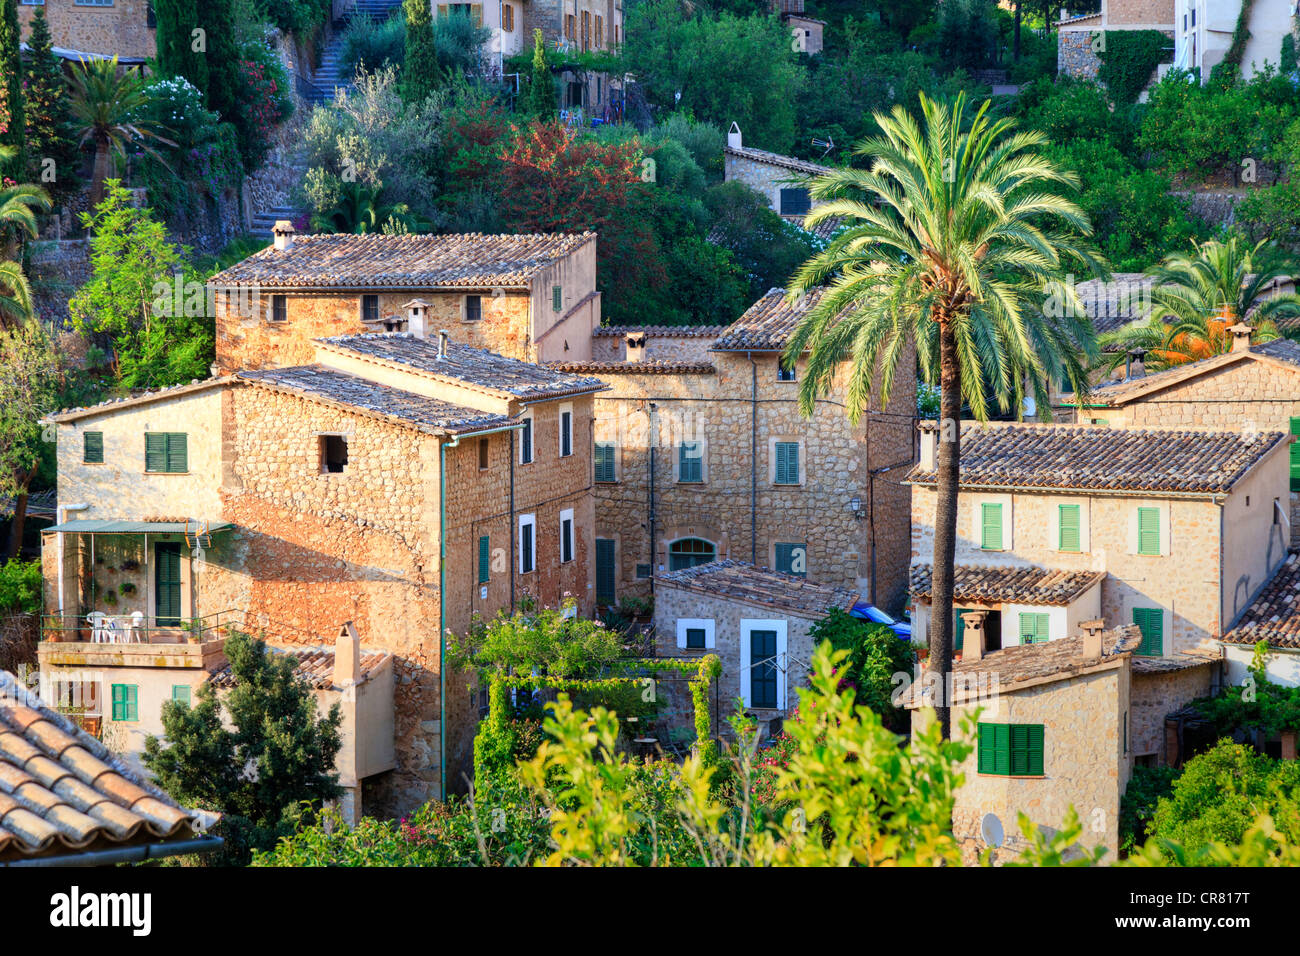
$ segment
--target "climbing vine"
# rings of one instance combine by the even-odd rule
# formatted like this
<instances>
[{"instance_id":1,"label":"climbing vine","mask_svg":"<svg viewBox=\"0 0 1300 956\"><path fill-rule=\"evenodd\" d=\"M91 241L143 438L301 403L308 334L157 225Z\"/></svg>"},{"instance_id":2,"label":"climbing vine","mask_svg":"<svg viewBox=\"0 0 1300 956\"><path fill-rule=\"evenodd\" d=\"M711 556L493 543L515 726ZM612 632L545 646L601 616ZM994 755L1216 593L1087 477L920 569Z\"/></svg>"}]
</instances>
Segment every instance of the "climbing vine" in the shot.
<instances>
[{"instance_id":1,"label":"climbing vine","mask_svg":"<svg viewBox=\"0 0 1300 956\"><path fill-rule=\"evenodd\" d=\"M1158 30L1135 31L1107 31L1098 53L1101 63L1097 76L1106 87L1116 104L1134 103L1147 85L1152 73L1164 57L1171 40Z\"/></svg>"},{"instance_id":2,"label":"climbing vine","mask_svg":"<svg viewBox=\"0 0 1300 956\"><path fill-rule=\"evenodd\" d=\"M1251 36L1248 25L1253 4L1253 0L1242 0L1229 48L1220 64L1232 67L1236 69L1240 68L1246 45Z\"/></svg>"}]
</instances>

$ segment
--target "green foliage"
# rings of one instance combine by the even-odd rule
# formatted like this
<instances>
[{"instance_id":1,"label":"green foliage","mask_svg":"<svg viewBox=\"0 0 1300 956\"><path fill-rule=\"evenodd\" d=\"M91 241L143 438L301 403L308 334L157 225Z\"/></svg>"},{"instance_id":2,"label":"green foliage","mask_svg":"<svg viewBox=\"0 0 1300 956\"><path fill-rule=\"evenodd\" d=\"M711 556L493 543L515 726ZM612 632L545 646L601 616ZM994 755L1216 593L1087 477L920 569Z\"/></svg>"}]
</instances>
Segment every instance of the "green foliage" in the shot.
<instances>
[{"instance_id":1,"label":"green foliage","mask_svg":"<svg viewBox=\"0 0 1300 956\"><path fill-rule=\"evenodd\" d=\"M541 29L535 29L531 74L529 82L527 112L534 118L541 121L546 121L554 117L556 110L556 101L555 80L547 63L543 35Z\"/></svg>"},{"instance_id":2,"label":"green foliage","mask_svg":"<svg viewBox=\"0 0 1300 956\"><path fill-rule=\"evenodd\" d=\"M23 66L20 51L21 38L17 10L19 0L0 0L0 145L12 147L15 152L4 162L2 171L13 178L19 176L26 170L25 143L25 125Z\"/></svg>"},{"instance_id":3,"label":"green foliage","mask_svg":"<svg viewBox=\"0 0 1300 956\"><path fill-rule=\"evenodd\" d=\"M994 5L990 0L946 0L939 5L937 31L938 46L949 56L952 66L970 70L992 65L995 55L995 38Z\"/></svg>"},{"instance_id":4,"label":"green foliage","mask_svg":"<svg viewBox=\"0 0 1300 956\"><path fill-rule=\"evenodd\" d=\"M733 181L710 187L703 198L709 221L709 241L728 251L745 276L750 304L772 288L783 286L798 267L817 251L813 238L799 227L787 222L772 210L764 196L744 183Z\"/></svg>"},{"instance_id":5,"label":"green foliage","mask_svg":"<svg viewBox=\"0 0 1300 956\"><path fill-rule=\"evenodd\" d=\"M194 706L168 700L163 706L164 739L148 736L142 760L162 788L181 804L223 812L222 829L228 841L222 855L230 862L245 863L251 850L270 850L280 837L293 833L296 810L304 803L313 808L340 794L333 765L340 748L341 711L336 703L325 717L319 716L312 687L294 675L294 657L270 652L262 641L234 632L224 645L236 686L219 697L210 682L200 686Z\"/></svg>"},{"instance_id":6,"label":"green foliage","mask_svg":"<svg viewBox=\"0 0 1300 956\"><path fill-rule=\"evenodd\" d=\"M343 33L340 61L346 75L353 75L356 71L371 72L386 66L402 67L405 55L406 23L404 18L393 17L378 23L369 17L362 15L351 20Z\"/></svg>"},{"instance_id":7,"label":"green foliage","mask_svg":"<svg viewBox=\"0 0 1300 956\"><path fill-rule=\"evenodd\" d=\"M37 559L25 562L15 559L10 559L0 566L0 612L10 613L39 614L43 606L41 561Z\"/></svg>"},{"instance_id":8,"label":"green foliage","mask_svg":"<svg viewBox=\"0 0 1300 956\"><path fill-rule=\"evenodd\" d=\"M53 458L52 442L46 441L40 419L58 409L66 371L65 364L45 326L34 318L0 330L0 497L9 498L25 493L41 465Z\"/></svg>"},{"instance_id":9,"label":"green foliage","mask_svg":"<svg viewBox=\"0 0 1300 956\"><path fill-rule=\"evenodd\" d=\"M79 159L67 85L60 59L54 55L48 23L43 5L34 8L24 65L27 166L26 181L41 183L51 194L64 198L74 193L80 186Z\"/></svg>"},{"instance_id":10,"label":"green foliage","mask_svg":"<svg viewBox=\"0 0 1300 956\"><path fill-rule=\"evenodd\" d=\"M561 678L589 676L612 663L621 655L621 647L615 635L599 622L579 618L551 608L519 610L513 614L501 613L489 622L477 621L464 638L448 636L448 659L453 666L473 668L483 674L529 675L535 672Z\"/></svg>"},{"instance_id":11,"label":"green foliage","mask_svg":"<svg viewBox=\"0 0 1300 956\"><path fill-rule=\"evenodd\" d=\"M265 8L272 23L281 30L304 37L316 27L324 23L330 14L331 8L331 0L276 0L276 2L267 4Z\"/></svg>"},{"instance_id":12,"label":"green foliage","mask_svg":"<svg viewBox=\"0 0 1300 956\"><path fill-rule=\"evenodd\" d=\"M1181 772L1173 767L1163 766L1144 767L1135 766L1121 801L1119 825L1120 833L1119 848L1121 855L1130 855L1145 844L1150 836L1151 824L1159 801L1172 795L1174 782Z\"/></svg>"},{"instance_id":13,"label":"green foliage","mask_svg":"<svg viewBox=\"0 0 1300 956\"><path fill-rule=\"evenodd\" d=\"M403 19L405 26L405 40L402 94L408 103L422 103L442 85L434 36L431 7L427 0L403 0Z\"/></svg>"},{"instance_id":14,"label":"green foliage","mask_svg":"<svg viewBox=\"0 0 1300 956\"><path fill-rule=\"evenodd\" d=\"M1266 157L1270 161L1288 170L1288 175L1273 185L1251 189L1237 208L1237 216L1246 231L1255 239L1272 238L1293 250L1300 248L1300 172L1300 119L1294 119L1285 128Z\"/></svg>"},{"instance_id":15,"label":"green foliage","mask_svg":"<svg viewBox=\"0 0 1300 956\"><path fill-rule=\"evenodd\" d=\"M1098 56L1101 61L1098 77L1117 104L1126 104L1135 102L1152 77L1157 65L1164 59L1171 40L1158 30L1124 30L1120 31L1106 31Z\"/></svg>"},{"instance_id":16,"label":"green foliage","mask_svg":"<svg viewBox=\"0 0 1300 956\"><path fill-rule=\"evenodd\" d=\"M272 145L275 127L292 114L294 104L290 82L282 61L267 42L255 39L239 44L231 73L237 92L225 112L209 97L209 105L219 111L224 119L232 123L237 134L239 154L246 171L253 171L261 166Z\"/></svg>"},{"instance_id":17,"label":"green foliage","mask_svg":"<svg viewBox=\"0 0 1300 956\"><path fill-rule=\"evenodd\" d=\"M202 94L206 92L209 82L208 61L204 52L196 50L192 34L198 23L198 5L196 0L154 0L153 4L157 26L156 31L157 53L154 65L156 75L163 78L182 77Z\"/></svg>"},{"instance_id":18,"label":"green foliage","mask_svg":"<svg viewBox=\"0 0 1300 956\"><path fill-rule=\"evenodd\" d=\"M857 618L838 608L834 608L811 626L810 635L815 645L828 640L832 649L848 651L848 656L844 668L841 687L854 689L858 701L879 715L883 724L896 732L905 732L910 722L908 713L893 704L894 676L900 673L911 674L914 654L910 645L887 626Z\"/></svg>"}]
</instances>

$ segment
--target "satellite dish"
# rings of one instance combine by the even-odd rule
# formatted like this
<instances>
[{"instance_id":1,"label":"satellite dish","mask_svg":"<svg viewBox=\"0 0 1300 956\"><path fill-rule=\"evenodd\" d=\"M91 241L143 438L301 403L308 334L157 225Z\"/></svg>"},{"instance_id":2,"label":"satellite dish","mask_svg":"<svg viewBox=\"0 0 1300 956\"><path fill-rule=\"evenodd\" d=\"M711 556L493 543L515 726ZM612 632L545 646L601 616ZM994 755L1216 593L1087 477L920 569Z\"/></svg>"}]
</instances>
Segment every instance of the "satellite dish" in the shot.
<instances>
[{"instance_id":1,"label":"satellite dish","mask_svg":"<svg viewBox=\"0 0 1300 956\"><path fill-rule=\"evenodd\" d=\"M1005 838L1003 826L999 818L994 813L986 813L981 820L980 833L981 837L986 844L992 847L1000 847L1003 843Z\"/></svg>"}]
</instances>

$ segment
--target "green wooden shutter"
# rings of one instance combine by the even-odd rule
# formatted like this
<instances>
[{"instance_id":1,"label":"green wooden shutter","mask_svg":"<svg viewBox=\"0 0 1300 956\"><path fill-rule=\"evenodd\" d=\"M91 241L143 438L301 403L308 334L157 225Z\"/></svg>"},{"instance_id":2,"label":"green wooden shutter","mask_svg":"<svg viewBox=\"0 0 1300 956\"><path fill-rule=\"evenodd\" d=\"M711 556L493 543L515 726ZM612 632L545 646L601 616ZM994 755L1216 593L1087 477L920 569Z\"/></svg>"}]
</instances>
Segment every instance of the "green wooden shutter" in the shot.
<instances>
[{"instance_id":1,"label":"green wooden shutter","mask_svg":"<svg viewBox=\"0 0 1300 956\"><path fill-rule=\"evenodd\" d=\"M112 720L129 722L138 720L138 685L114 684L111 689L112 713Z\"/></svg>"},{"instance_id":2,"label":"green wooden shutter","mask_svg":"<svg viewBox=\"0 0 1300 956\"><path fill-rule=\"evenodd\" d=\"M167 441L167 471L174 473L183 473L188 471L187 448L187 433L168 433L166 437Z\"/></svg>"},{"instance_id":3,"label":"green wooden shutter","mask_svg":"<svg viewBox=\"0 0 1300 956\"><path fill-rule=\"evenodd\" d=\"M490 579L490 538L487 534L479 537L478 548L478 580L480 584L488 583Z\"/></svg>"},{"instance_id":4,"label":"green wooden shutter","mask_svg":"<svg viewBox=\"0 0 1300 956\"><path fill-rule=\"evenodd\" d=\"M1138 554L1143 555L1159 556L1160 552L1160 513L1159 508L1151 507L1139 507L1138 512Z\"/></svg>"},{"instance_id":5,"label":"green wooden shutter","mask_svg":"<svg viewBox=\"0 0 1300 956\"><path fill-rule=\"evenodd\" d=\"M562 310L562 287L558 285L554 285L552 291L552 303L553 311L558 312Z\"/></svg>"},{"instance_id":6,"label":"green wooden shutter","mask_svg":"<svg viewBox=\"0 0 1300 956\"><path fill-rule=\"evenodd\" d=\"M806 556L806 545L802 543L777 542L774 546L775 556L775 569L782 572L806 577L806 566L801 569L795 569L795 561L796 555L801 553Z\"/></svg>"},{"instance_id":7,"label":"green wooden shutter","mask_svg":"<svg viewBox=\"0 0 1300 956\"><path fill-rule=\"evenodd\" d=\"M180 545L176 543L158 543L155 549L155 609L158 626L177 626L180 620L181 604Z\"/></svg>"},{"instance_id":8,"label":"green wooden shutter","mask_svg":"<svg viewBox=\"0 0 1300 956\"><path fill-rule=\"evenodd\" d=\"M1028 767L1027 771L1029 775L1044 775L1044 726L1040 724L1028 725L1028 746L1029 750L1027 763Z\"/></svg>"},{"instance_id":9,"label":"green wooden shutter","mask_svg":"<svg viewBox=\"0 0 1300 956\"><path fill-rule=\"evenodd\" d=\"M596 571L596 598L599 603L608 605L613 603L615 599L616 568L615 557L615 542L611 539L601 539L597 538L595 543Z\"/></svg>"},{"instance_id":10,"label":"green wooden shutter","mask_svg":"<svg viewBox=\"0 0 1300 956\"><path fill-rule=\"evenodd\" d=\"M1144 656L1163 656L1163 610L1159 608L1133 608L1133 623L1139 627L1142 635L1142 641L1135 653Z\"/></svg>"},{"instance_id":11,"label":"green wooden shutter","mask_svg":"<svg viewBox=\"0 0 1300 956\"><path fill-rule=\"evenodd\" d=\"M981 506L982 531L981 540L981 549L999 551L1003 549L1002 519L1002 504L984 502Z\"/></svg>"},{"instance_id":12,"label":"green wooden shutter","mask_svg":"<svg viewBox=\"0 0 1300 956\"><path fill-rule=\"evenodd\" d=\"M598 442L595 446L595 480L599 482L615 482L615 444L606 442Z\"/></svg>"},{"instance_id":13,"label":"green wooden shutter","mask_svg":"<svg viewBox=\"0 0 1300 956\"><path fill-rule=\"evenodd\" d=\"M88 432L83 433L83 462L88 463L103 463L103 433L98 431Z\"/></svg>"},{"instance_id":14,"label":"green wooden shutter","mask_svg":"<svg viewBox=\"0 0 1300 956\"><path fill-rule=\"evenodd\" d=\"M1010 773L1011 762L1009 726L1005 724L991 723L978 724L977 769L979 773L1006 775Z\"/></svg>"},{"instance_id":15,"label":"green wooden shutter","mask_svg":"<svg viewBox=\"0 0 1300 956\"><path fill-rule=\"evenodd\" d=\"M1064 504L1059 506L1059 538L1058 547L1061 552L1078 552L1081 548L1080 519L1080 506L1076 504Z\"/></svg>"},{"instance_id":16,"label":"green wooden shutter","mask_svg":"<svg viewBox=\"0 0 1300 956\"><path fill-rule=\"evenodd\" d=\"M1010 738L1010 775L1017 776L1043 775L1043 724L1013 724L1009 726Z\"/></svg>"},{"instance_id":17,"label":"green wooden shutter","mask_svg":"<svg viewBox=\"0 0 1300 956\"><path fill-rule=\"evenodd\" d=\"M145 472L165 472L167 468L167 439L164 433L149 432L145 434L146 443L145 454Z\"/></svg>"},{"instance_id":18,"label":"green wooden shutter","mask_svg":"<svg viewBox=\"0 0 1300 956\"><path fill-rule=\"evenodd\" d=\"M965 623L962 616L972 610L967 608L954 608L954 615L955 623L953 635L953 653L960 652L963 646L964 630Z\"/></svg>"},{"instance_id":19,"label":"green wooden shutter","mask_svg":"<svg viewBox=\"0 0 1300 956\"><path fill-rule=\"evenodd\" d=\"M183 703L189 706L192 702L192 688L188 685L173 685L172 692L172 700L176 702Z\"/></svg>"},{"instance_id":20,"label":"green wooden shutter","mask_svg":"<svg viewBox=\"0 0 1300 956\"><path fill-rule=\"evenodd\" d=\"M1290 477L1290 491L1295 492L1300 491L1300 441L1295 441L1289 447ZM1300 417L1291 417L1290 422L1290 434L1300 437Z\"/></svg>"},{"instance_id":21,"label":"green wooden shutter","mask_svg":"<svg viewBox=\"0 0 1300 956\"><path fill-rule=\"evenodd\" d=\"M775 446L776 457L775 484L799 484L799 446L797 442L777 442Z\"/></svg>"},{"instance_id":22,"label":"green wooden shutter","mask_svg":"<svg viewBox=\"0 0 1300 956\"><path fill-rule=\"evenodd\" d=\"M1030 612L1021 612L1019 618L1021 644L1028 644L1046 643L1049 638L1049 617L1048 613Z\"/></svg>"}]
</instances>

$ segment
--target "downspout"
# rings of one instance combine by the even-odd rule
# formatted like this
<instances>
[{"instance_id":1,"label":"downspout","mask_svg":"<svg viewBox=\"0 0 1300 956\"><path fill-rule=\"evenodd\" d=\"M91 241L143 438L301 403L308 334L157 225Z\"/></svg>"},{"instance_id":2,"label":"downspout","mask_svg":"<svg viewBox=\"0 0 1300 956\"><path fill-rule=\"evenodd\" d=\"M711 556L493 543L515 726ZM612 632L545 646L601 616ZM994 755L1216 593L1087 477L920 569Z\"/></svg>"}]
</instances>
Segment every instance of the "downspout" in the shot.
<instances>
[{"instance_id":1,"label":"downspout","mask_svg":"<svg viewBox=\"0 0 1300 956\"><path fill-rule=\"evenodd\" d=\"M649 432L647 444L649 488L648 503L648 527L651 552L651 566L650 591L652 599L655 593L655 584L657 557L657 526L655 480L656 452L658 441L658 433L655 412L656 402L649 402Z\"/></svg>"},{"instance_id":2,"label":"downspout","mask_svg":"<svg viewBox=\"0 0 1300 956\"><path fill-rule=\"evenodd\" d=\"M203 837L194 839L121 848L113 848L96 851L15 860L10 862L0 863L0 867L78 867L105 866L146 861L175 855L208 853L220 849L224 844L224 837Z\"/></svg>"},{"instance_id":3,"label":"downspout","mask_svg":"<svg viewBox=\"0 0 1300 956\"><path fill-rule=\"evenodd\" d=\"M756 526L757 508L757 366L751 352L747 352L746 356L751 365L751 563L757 566L757 530Z\"/></svg>"},{"instance_id":4,"label":"downspout","mask_svg":"<svg viewBox=\"0 0 1300 956\"><path fill-rule=\"evenodd\" d=\"M60 620L59 627L63 628L63 618L65 611L64 584L65 558L65 532L59 531L57 535L57 548L59 573L58 598L58 607ZM88 510L90 506L87 502L56 507L59 526L66 522L68 512L79 512Z\"/></svg>"},{"instance_id":5,"label":"downspout","mask_svg":"<svg viewBox=\"0 0 1300 956\"><path fill-rule=\"evenodd\" d=\"M516 611L515 582L516 569L515 492L516 475L515 470L516 462L515 457L516 453L515 432L511 430L510 437L509 497L508 537L510 543L509 550L509 578L510 608L512 616Z\"/></svg>"}]
</instances>

